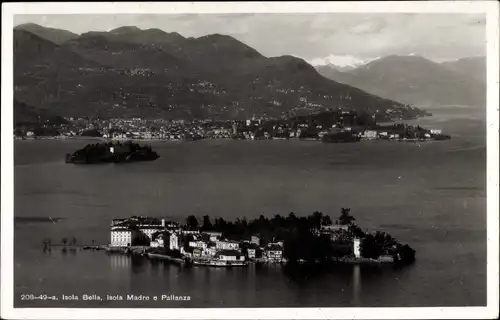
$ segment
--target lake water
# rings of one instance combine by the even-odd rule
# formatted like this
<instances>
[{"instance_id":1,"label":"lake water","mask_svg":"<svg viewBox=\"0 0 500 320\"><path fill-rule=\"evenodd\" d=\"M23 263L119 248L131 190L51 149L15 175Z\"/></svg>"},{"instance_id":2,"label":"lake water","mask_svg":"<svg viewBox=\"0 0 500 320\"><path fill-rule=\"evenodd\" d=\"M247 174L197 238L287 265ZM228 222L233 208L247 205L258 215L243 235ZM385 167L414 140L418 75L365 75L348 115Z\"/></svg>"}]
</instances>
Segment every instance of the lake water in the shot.
<instances>
[{"instance_id":1,"label":"lake water","mask_svg":"<svg viewBox=\"0 0 500 320\"><path fill-rule=\"evenodd\" d=\"M425 126L442 128L452 136L452 140L421 143L419 147L414 143L376 141L351 144L325 144L318 142L284 141L236 141L156 142L151 144L161 157L155 162L120 165L111 164L83 166L64 163L64 155L85 145L87 141L15 141L15 218L52 217L65 218L56 223L16 220L14 236L15 307L233 307L464 306L486 305L486 156L484 115L465 109L455 110L445 109L436 111L434 117L413 121ZM196 267L189 269L143 259L82 250L62 252L58 247L43 253L42 240L47 237L58 243L62 237L75 237L84 244L109 242L110 219L135 215L172 217L183 221L188 214L228 218L285 215L292 211L299 215L306 215L318 210L328 214L334 219L339 215L341 207L350 207L361 228L388 231L401 242L410 244L417 252L416 264L402 269L352 266L336 267L321 273L291 273L279 267L268 267L225 270ZM53 295L127 294L191 296L191 301L21 301L21 294Z\"/></svg>"}]
</instances>

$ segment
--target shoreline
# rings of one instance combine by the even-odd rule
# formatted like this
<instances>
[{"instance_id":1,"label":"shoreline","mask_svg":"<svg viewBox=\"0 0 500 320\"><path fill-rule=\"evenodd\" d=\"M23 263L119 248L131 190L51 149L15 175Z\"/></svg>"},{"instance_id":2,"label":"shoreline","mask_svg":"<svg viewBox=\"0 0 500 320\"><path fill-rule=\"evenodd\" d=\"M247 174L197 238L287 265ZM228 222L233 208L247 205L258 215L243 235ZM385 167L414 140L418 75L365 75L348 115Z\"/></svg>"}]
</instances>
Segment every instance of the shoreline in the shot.
<instances>
[{"instance_id":1,"label":"shoreline","mask_svg":"<svg viewBox=\"0 0 500 320\"><path fill-rule=\"evenodd\" d=\"M324 141L320 139L304 138L292 138L288 139L284 138L270 139L233 139L229 138L213 139L200 139L196 140L184 139L179 139L175 140L169 139L137 139L133 138L127 139L113 139L98 137L46 137L28 138L14 137L14 140L27 141L47 140L68 141L92 141L115 142L124 142L128 141L137 142L165 142L178 143L202 141L206 140L223 141L231 140L232 141L293 141L312 142L337 143L352 143L368 141L407 142L419 142L442 141L451 140L449 139L431 139L433 138L425 139L382 139L378 138L374 139L362 139L358 141Z\"/></svg>"},{"instance_id":2,"label":"shoreline","mask_svg":"<svg viewBox=\"0 0 500 320\"><path fill-rule=\"evenodd\" d=\"M186 258L176 258L163 254L147 252L141 252L141 250L136 248L120 247L112 247L108 245L75 245L77 246L56 244L50 247L75 248L81 248L85 250L99 251L103 250L111 254L117 254L129 256L140 256L148 260L165 261L182 266L197 266L214 268L212 267L229 268L237 268L253 265L271 265L284 267L294 265L307 265L307 263L298 262L295 264L290 264L285 261L269 261L258 259L246 260L244 264L226 265L215 265L207 263L192 263L198 259L188 258L191 262L186 261ZM395 261L361 257L359 258L346 256L344 257L332 258L331 260L325 263L325 265L333 264L354 265L376 265L380 266L385 265L395 266L399 264Z\"/></svg>"}]
</instances>

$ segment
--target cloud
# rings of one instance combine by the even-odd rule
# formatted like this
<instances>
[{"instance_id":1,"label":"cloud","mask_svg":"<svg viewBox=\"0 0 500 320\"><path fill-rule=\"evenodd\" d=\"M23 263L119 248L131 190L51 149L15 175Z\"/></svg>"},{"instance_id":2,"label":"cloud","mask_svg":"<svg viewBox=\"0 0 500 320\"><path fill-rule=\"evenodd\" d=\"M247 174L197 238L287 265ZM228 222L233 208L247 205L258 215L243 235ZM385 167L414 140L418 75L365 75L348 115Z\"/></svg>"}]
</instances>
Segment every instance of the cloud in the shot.
<instances>
[{"instance_id":1,"label":"cloud","mask_svg":"<svg viewBox=\"0 0 500 320\"><path fill-rule=\"evenodd\" d=\"M363 22L355 26L350 29L351 33L358 34L370 34L377 33L381 31L386 27L386 23L384 20L380 19L373 19L375 20L367 21Z\"/></svg>"}]
</instances>

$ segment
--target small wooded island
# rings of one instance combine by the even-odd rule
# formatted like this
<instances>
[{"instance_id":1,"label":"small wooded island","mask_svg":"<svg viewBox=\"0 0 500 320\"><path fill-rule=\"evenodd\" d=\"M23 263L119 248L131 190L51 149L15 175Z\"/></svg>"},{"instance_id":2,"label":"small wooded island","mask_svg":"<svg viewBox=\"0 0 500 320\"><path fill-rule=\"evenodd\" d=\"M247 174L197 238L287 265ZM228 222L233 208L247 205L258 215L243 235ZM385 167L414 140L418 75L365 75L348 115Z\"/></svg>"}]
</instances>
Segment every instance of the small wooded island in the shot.
<instances>
[{"instance_id":1,"label":"small wooded island","mask_svg":"<svg viewBox=\"0 0 500 320\"><path fill-rule=\"evenodd\" d=\"M89 144L83 148L74 152L73 154L66 154L66 163L84 164L105 163L118 163L144 161L152 161L158 159L159 155L151 149L151 146L142 146L138 144L129 141L122 143L116 142Z\"/></svg>"}]
</instances>

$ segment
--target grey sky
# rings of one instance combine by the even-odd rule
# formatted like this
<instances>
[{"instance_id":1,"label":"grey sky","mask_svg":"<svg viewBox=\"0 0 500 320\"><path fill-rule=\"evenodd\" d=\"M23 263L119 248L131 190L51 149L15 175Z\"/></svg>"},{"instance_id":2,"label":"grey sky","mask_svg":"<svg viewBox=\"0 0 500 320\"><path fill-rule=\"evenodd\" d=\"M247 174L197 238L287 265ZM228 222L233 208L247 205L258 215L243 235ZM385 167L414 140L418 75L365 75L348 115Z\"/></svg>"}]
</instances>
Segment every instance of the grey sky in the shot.
<instances>
[{"instance_id":1,"label":"grey sky","mask_svg":"<svg viewBox=\"0 0 500 320\"><path fill-rule=\"evenodd\" d=\"M15 25L31 22L45 26L64 29L77 33L83 33L89 31L110 30L119 26L134 25L140 28L158 28L168 32L176 31L187 37L191 36L196 37L213 33L228 34L247 44L267 56L275 56L290 54L302 57L308 60L330 56L352 56L358 58L370 58L393 54L412 54L421 55L434 60L449 60L469 56L485 55L485 15L469 14L421 14L387 13L381 14L347 13L307 14L187 14L177 15L169 14L153 15L147 14L135 15L131 14L109 15L15 15Z\"/></svg>"}]
</instances>

